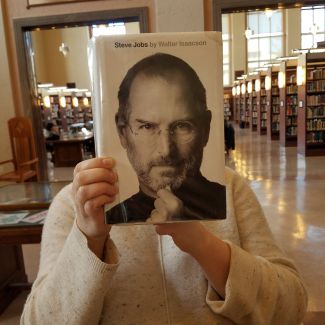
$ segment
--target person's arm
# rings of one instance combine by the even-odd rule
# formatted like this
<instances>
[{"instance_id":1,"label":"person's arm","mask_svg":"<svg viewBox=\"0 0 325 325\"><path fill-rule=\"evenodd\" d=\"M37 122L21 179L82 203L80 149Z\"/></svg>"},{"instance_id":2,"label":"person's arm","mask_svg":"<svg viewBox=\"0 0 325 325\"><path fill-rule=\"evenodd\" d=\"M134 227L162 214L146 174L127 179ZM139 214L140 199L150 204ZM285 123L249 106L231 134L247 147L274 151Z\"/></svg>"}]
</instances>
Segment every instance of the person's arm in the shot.
<instances>
[{"instance_id":1,"label":"person's arm","mask_svg":"<svg viewBox=\"0 0 325 325\"><path fill-rule=\"evenodd\" d=\"M226 286L226 296L224 302L218 298L210 286L207 296L207 302L213 311L231 319L238 324L300 324L306 311L307 305L307 294L301 279L292 261L285 256L275 243L261 207L255 195L244 179L237 174L227 171L227 185L229 189L227 193L228 206L230 214L236 221L240 238L240 247L229 242L231 249L231 260L229 274Z\"/></svg>"},{"instance_id":2,"label":"person's arm","mask_svg":"<svg viewBox=\"0 0 325 325\"><path fill-rule=\"evenodd\" d=\"M119 255L116 248L108 235L109 229L104 227L103 212L101 217L99 206L94 200L103 195L89 189L87 184L94 184L86 177L78 177L74 179L73 190L71 184L62 190L55 198L49 210L43 230L41 246L41 256L39 272L26 303L21 319L21 324L95 324L99 323L104 298L119 262ZM98 160L87 160L88 168L90 163L94 169L98 168ZM107 187L100 192L113 198L113 191L108 191ZM98 177L106 179L110 178L104 170L104 175ZM92 180L96 183L96 175L90 175ZM77 194L80 187L83 187L82 193ZM85 161L81 166L83 171ZM112 178L109 183L114 183ZM112 169L108 165L106 169ZM102 203L103 198L98 200ZM78 179L79 184L75 184Z\"/></svg>"},{"instance_id":3,"label":"person's arm","mask_svg":"<svg viewBox=\"0 0 325 325\"><path fill-rule=\"evenodd\" d=\"M275 244L261 208L253 192L240 177L233 174L229 177L227 196L228 206L228 218L235 218L240 236L241 248L230 242L224 242L208 230L197 223L169 224L156 226L157 232L162 235L166 234L172 236L175 243L179 248L193 256L201 266L209 281L209 286L206 300L212 311L229 319L238 324L299 324L305 312L307 303L307 296L301 280L292 262L285 257Z\"/></svg>"}]
</instances>

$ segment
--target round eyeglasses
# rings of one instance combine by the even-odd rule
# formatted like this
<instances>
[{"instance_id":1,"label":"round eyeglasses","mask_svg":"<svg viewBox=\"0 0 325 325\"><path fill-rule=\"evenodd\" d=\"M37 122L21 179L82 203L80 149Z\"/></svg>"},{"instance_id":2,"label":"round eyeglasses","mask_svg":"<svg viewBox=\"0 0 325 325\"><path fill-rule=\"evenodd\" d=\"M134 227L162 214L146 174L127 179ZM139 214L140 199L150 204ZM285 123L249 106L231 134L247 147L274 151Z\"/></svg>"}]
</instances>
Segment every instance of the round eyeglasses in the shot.
<instances>
[{"instance_id":1,"label":"round eyeglasses","mask_svg":"<svg viewBox=\"0 0 325 325\"><path fill-rule=\"evenodd\" d=\"M192 122L188 121L175 121L165 130L173 141L178 144L183 144L191 142L194 138L197 133L197 128ZM132 128L130 124L127 124L134 135L141 141L151 144L155 143L155 142L164 130L156 123L150 122L144 121L146 122L137 122L137 126L132 126Z\"/></svg>"}]
</instances>

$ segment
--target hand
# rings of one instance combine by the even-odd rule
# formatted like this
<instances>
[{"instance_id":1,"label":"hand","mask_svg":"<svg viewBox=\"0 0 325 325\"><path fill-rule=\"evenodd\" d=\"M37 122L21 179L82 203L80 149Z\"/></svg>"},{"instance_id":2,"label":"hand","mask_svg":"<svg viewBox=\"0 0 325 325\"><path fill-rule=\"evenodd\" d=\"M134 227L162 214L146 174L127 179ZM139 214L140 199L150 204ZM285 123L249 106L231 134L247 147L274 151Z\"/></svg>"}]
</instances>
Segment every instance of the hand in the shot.
<instances>
[{"instance_id":1,"label":"hand","mask_svg":"<svg viewBox=\"0 0 325 325\"><path fill-rule=\"evenodd\" d=\"M84 233L88 240L88 247L93 250L95 254L99 253L103 248L111 227L105 224L103 208L105 204L113 202L118 191L115 185L117 178L117 174L113 171L114 163L113 159L109 158L95 158L80 162L75 168L74 173L73 186L74 198L78 213L77 218L77 224L80 230Z\"/></svg>"},{"instance_id":2,"label":"hand","mask_svg":"<svg viewBox=\"0 0 325 325\"><path fill-rule=\"evenodd\" d=\"M183 202L179 199L168 189L162 189L157 192L158 197L154 203L155 209L151 213L150 217L145 221L147 222L156 224L158 223L162 223L166 221L170 221L179 219L184 213L184 209Z\"/></svg>"},{"instance_id":3,"label":"hand","mask_svg":"<svg viewBox=\"0 0 325 325\"><path fill-rule=\"evenodd\" d=\"M156 232L160 235L170 235L177 246L183 251L191 255L198 262L208 279L220 296L225 297L225 288L229 272L230 264L230 258L231 254L229 245L221 240L207 229L204 225L199 222L182 222L180 223L169 223L156 226Z\"/></svg>"},{"instance_id":4,"label":"hand","mask_svg":"<svg viewBox=\"0 0 325 325\"><path fill-rule=\"evenodd\" d=\"M193 222L169 223L156 226L156 232L160 235L170 235L177 246L183 251L195 257L200 254L205 250L207 240L209 237L210 233L204 225L199 222L195 221Z\"/></svg>"}]
</instances>

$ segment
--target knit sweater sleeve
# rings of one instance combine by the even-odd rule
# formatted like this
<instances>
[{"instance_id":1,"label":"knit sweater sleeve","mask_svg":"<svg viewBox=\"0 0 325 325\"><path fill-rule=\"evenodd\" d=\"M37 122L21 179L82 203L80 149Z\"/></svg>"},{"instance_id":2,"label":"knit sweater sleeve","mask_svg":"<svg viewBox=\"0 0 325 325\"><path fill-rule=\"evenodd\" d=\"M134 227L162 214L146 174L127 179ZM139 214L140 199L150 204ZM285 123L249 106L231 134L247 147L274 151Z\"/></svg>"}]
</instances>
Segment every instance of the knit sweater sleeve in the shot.
<instances>
[{"instance_id":1,"label":"knit sweater sleeve","mask_svg":"<svg viewBox=\"0 0 325 325\"><path fill-rule=\"evenodd\" d=\"M75 224L75 211L70 184L57 195L52 203L47 216L42 235L40 266L38 274L24 308L21 320L21 324L97 324L100 320L104 297L118 265L119 255L111 239L107 241L104 261L102 261L88 249L87 240Z\"/></svg>"},{"instance_id":2,"label":"knit sweater sleeve","mask_svg":"<svg viewBox=\"0 0 325 325\"><path fill-rule=\"evenodd\" d=\"M227 200L233 200L233 211L236 220L241 243L241 247L229 242L231 249L231 260L230 271L226 285L226 296L224 301L220 299L213 289L209 286L206 300L212 311L229 319L238 324L270 324L275 325L300 324L307 308L307 296L306 291L295 267L276 245L261 208L254 193L239 175L232 173L228 178L228 185L231 190L227 192Z\"/></svg>"}]
</instances>

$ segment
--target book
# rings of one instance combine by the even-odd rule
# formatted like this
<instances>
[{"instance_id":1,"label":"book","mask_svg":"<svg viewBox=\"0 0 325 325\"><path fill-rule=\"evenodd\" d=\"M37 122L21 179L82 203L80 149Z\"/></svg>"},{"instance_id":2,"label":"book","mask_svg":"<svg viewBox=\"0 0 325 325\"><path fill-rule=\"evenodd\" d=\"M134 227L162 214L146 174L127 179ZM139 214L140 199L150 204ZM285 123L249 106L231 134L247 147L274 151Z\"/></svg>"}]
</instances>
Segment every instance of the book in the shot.
<instances>
[{"instance_id":1,"label":"book","mask_svg":"<svg viewBox=\"0 0 325 325\"><path fill-rule=\"evenodd\" d=\"M101 36L91 39L88 49L89 66L92 83L92 96L96 155L100 157L113 157L116 163L119 193L115 201L105 207L105 216L107 224L120 224L129 223L144 224L187 221L192 220L209 220L224 219L226 215L225 165L224 144L222 40L220 32L189 32L185 33L166 33Z\"/></svg>"}]
</instances>

